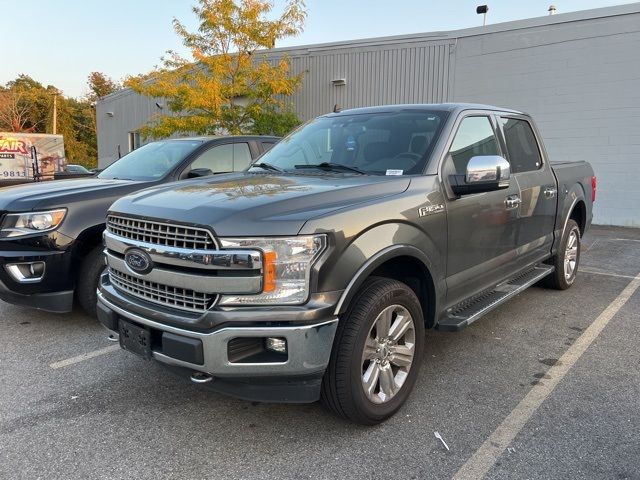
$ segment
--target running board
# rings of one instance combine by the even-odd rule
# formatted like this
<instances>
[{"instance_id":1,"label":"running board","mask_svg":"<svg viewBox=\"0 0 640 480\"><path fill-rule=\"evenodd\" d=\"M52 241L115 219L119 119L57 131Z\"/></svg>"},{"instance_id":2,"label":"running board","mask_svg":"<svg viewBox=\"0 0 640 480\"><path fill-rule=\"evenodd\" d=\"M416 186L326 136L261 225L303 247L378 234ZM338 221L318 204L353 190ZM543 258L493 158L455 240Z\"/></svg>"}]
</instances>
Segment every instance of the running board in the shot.
<instances>
[{"instance_id":1,"label":"running board","mask_svg":"<svg viewBox=\"0 0 640 480\"><path fill-rule=\"evenodd\" d=\"M532 269L498 285L493 289L462 302L447 311L447 316L439 322L437 328L443 331L457 331L464 328L535 283L550 274L554 271L554 267L549 265L538 265Z\"/></svg>"}]
</instances>

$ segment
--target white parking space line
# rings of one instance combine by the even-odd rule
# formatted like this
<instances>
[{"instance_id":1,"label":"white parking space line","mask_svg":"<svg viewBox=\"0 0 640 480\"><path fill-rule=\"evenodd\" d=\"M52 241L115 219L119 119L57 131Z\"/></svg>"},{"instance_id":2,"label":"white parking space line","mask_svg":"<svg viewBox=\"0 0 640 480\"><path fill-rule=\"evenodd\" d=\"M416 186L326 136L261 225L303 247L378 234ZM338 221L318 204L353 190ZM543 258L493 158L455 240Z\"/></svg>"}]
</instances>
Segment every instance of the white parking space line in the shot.
<instances>
[{"instance_id":1,"label":"white parking space line","mask_svg":"<svg viewBox=\"0 0 640 480\"><path fill-rule=\"evenodd\" d=\"M52 363L49 366L53 369L57 369L73 365L89 359L97 357L120 349L120 345L110 345L110 346L76 356L67 359Z\"/></svg>"},{"instance_id":2,"label":"white parking space line","mask_svg":"<svg viewBox=\"0 0 640 480\"><path fill-rule=\"evenodd\" d=\"M625 304L640 286L640 273L627 286L618 296L594 321L562 356L556 364L546 372L551 378L533 387L523 399L458 471L453 478L457 480L482 478L495 464L499 457L506 449L541 405L614 316Z\"/></svg>"},{"instance_id":3,"label":"white parking space line","mask_svg":"<svg viewBox=\"0 0 640 480\"><path fill-rule=\"evenodd\" d=\"M586 268L582 268L581 267L580 272L590 274L600 275L607 276L622 278L631 279L635 279L636 277L629 275L618 274L606 272L599 271Z\"/></svg>"}]
</instances>

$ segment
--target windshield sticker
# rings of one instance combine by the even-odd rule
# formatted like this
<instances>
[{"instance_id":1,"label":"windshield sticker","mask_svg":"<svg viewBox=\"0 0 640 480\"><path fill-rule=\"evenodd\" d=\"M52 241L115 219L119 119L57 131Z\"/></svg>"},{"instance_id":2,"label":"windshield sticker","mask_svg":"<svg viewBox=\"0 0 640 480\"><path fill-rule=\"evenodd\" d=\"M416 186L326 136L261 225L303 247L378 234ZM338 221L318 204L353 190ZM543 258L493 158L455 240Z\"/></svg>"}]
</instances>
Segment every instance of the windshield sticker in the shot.
<instances>
[{"instance_id":1,"label":"windshield sticker","mask_svg":"<svg viewBox=\"0 0 640 480\"><path fill-rule=\"evenodd\" d=\"M345 147L347 151L353 151L356 149L357 143L354 137L353 136L349 136L346 141L345 143Z\"/></svg>"},{"instance_id":2,"label":"windshield sticker","mask_svg":"<svg viewBox=\"0 0 640 480\"><path fill-rule=\"evenodd\" d=\"M387 169L386 171L386 175L389 176L394 176L403 175L403 170L399 169Z\"/></svg>"}]
</instances>

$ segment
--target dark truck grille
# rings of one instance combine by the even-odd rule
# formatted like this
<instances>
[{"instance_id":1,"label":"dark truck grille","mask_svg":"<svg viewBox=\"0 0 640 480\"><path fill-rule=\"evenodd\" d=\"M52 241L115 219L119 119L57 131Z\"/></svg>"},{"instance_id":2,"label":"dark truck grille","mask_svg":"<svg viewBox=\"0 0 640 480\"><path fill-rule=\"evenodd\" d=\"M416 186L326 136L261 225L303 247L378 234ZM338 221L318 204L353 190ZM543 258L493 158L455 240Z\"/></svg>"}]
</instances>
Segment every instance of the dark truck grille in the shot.
<instances>
[{"instance_id":1,"label":"dark truck grille","mask_svg":"<svg viewBox=\"0 0 640 480\"><path fill-rule=\"evenodd\" d=\"M215 250L217 246L212 236L208 230L200 228L178 225L174 225L153 221L146 221L133 218L110 215L107 218L107 231L121 237L141 242L177 248L204 250Z\"/></svg>"},{"instance_id":2,"label":"dark truck grille","mask_svg":"<svg viewBox=\"0 0 640 480\"><path fill-rule=\"evenodd\" d=\"M165 285L138 278L111 268L109 268L110 279L113 286L123 291L150 302L184 310L199 312L203 312L211 306L215 299L216 295L204 293L182 288Z\"/></svg>"}]
</instances>

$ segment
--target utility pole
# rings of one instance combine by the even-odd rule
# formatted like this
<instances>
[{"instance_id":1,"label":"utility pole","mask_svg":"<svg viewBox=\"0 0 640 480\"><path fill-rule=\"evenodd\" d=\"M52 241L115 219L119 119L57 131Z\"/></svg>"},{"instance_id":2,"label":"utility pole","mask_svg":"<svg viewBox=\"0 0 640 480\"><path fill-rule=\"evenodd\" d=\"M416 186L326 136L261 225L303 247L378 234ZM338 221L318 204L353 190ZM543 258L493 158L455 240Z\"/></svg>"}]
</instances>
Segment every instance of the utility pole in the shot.
<instances>
[{"instance_id":1,"label":"utility pole","mask_svg":"<svg viewBox=\"0 0 640 480\"><path fill-rule=\"evenodd\" d=\"M54 95L53 100L53 132L51 133L56 134L57 132L57 98L58 94L57 90L52 94Z\"/></svg>"}]
</instances>

